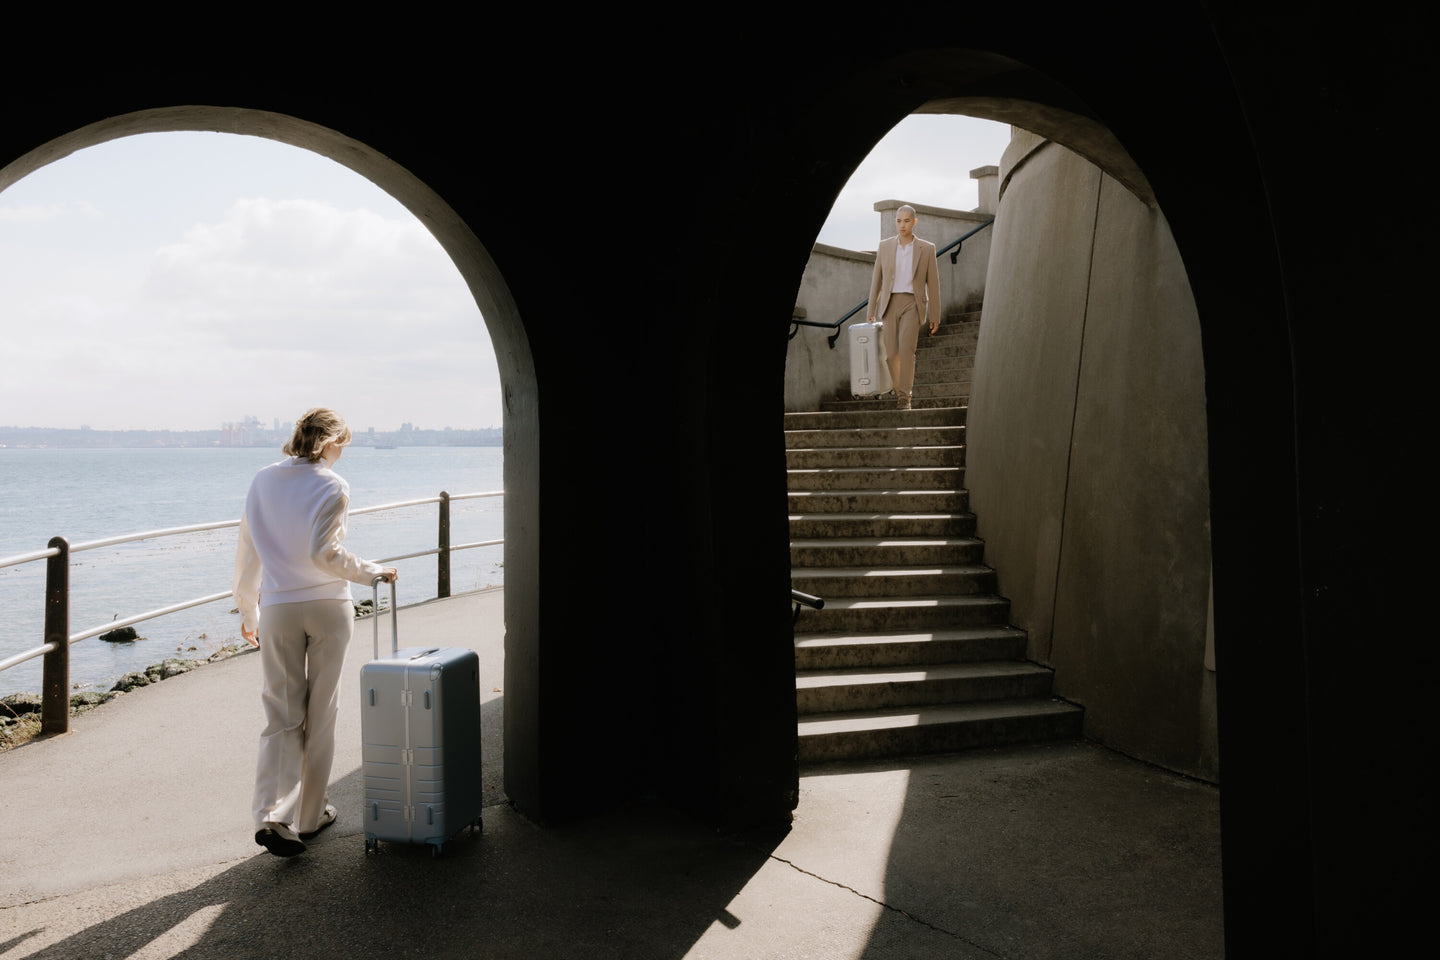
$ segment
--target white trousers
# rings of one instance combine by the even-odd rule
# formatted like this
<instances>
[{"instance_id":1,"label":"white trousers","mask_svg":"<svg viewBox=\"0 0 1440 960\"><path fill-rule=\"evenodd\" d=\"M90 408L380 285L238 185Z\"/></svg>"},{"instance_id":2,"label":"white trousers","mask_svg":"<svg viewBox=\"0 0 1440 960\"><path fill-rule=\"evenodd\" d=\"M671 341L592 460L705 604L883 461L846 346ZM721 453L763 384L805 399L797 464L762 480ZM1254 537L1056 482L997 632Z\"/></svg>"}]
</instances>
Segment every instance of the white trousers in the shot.
<instances>
[{"instance_id":1,"label":"white trousers","mask_svg":"<svg viewBox=\"0 0 1440 960\"><path fill-rule=\"evenodd\" d=\"M298 833L315 831L327 801L327 787L333 761L340 681L353 625L354 609L350 601L331 599L262 606L259 627L265 725L261 734L252 811L256 825L272 821L288 825Z\"/></svg>"}]
</instances>

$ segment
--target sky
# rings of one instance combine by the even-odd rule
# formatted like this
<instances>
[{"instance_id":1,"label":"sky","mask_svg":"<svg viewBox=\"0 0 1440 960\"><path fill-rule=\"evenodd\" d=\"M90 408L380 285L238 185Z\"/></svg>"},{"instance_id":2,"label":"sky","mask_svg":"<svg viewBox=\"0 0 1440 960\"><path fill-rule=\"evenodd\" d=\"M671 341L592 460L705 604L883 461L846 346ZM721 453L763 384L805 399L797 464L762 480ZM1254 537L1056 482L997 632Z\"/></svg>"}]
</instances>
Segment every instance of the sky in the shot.
<instances>
[{"instance_id":1,"label":"sky","mask_svg":"<svg viewBox=\"0 0 1440 960\"><path fill-rule=\"evenodd\" d=\"M213 133L167 133L129 137L88 148L42 168L0 193L0 425L71 428L207 430L254 415L264 423L292 421L309 406L332 406L356 429L473 428L501 425L500 383L487 330L459 273L433 237L404 207L364 178L317 154L261 138ZM881 233L874 202L888 197L969 211L979 203L969 170L997 162L1009 138L1009 126L960 117L912 115L882 140L852 176L816 240L849 249L874 249Z\"/></svg>"}]
</instances>

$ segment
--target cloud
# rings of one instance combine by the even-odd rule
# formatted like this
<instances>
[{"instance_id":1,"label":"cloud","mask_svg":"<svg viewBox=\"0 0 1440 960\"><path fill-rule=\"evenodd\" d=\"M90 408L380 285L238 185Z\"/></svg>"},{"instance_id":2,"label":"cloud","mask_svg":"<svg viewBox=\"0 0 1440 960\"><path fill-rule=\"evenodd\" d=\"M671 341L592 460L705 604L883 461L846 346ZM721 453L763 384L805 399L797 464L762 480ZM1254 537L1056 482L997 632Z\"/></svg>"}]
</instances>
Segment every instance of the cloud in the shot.
<instances>
[{"instance_id":1,"label":"cloud","mask_svg":"<svg viewBox=\"0 0 1440 960\"><path fill-rule=\"evenodd\" d=\"M419 222L308 200L245 199L234 202L220 219L185 229L181 241L156 248L139 275L92 270L68 283L39 286L23 301L11 299L5 308L10 375L0 395L18 422L60 425L208 427L252 413L291 419L317 394L366 423L392 430L403 419L436 425L491 425L499 422L498 375L489 336L473 298L447 254ZM63 376L87 402L57 424L53 378Z\"/></svg>"},{"instance_id":2,"label":"cloud","mask_svg":"<svg viewBox=\"0 0 1440 960\"><path fill-rule=\"evenodd\" d=\"M978 203L978 187L968 174L973 169L998 162L1009 139L1008 125L966 117L943 115L912 115L905 118L880 140L856 169L840 193L818 238L821 242L857 250L874 250L880 237L881 225L873 204L886 198L951 209L972 210ZM951 237L932 237L924 233L923 217L920 235L947 242Z\"/></svg>"},{"instance_id":3,"label":"cloud","mask_svg":"<svg viewBox=\"0 0 1440 960\"><path fill-rule=\"evenodd\" d=\"M25 204L16 206L0 205L0 223L17 224L36 224L57 221L76 215L89 220L101 219L102 213L90 203L83 201L72 201L64 203L40 204Z\"/></svg>"},{"instance_id":4,"label":"cloud","mask_svg":"<svg viewBox=\"0 0 1440 960\"><path fill-rule=\"evenodd\" d=\"M144 285L145 294L158 307L201 323L230 328L237 344L282 338L304 341L306 331L328 335L336 330L348 330L352 336L381 336L399 324L409 329L439 326L459 336L474 324L457 320L479 313L448 257L418 221L385 218L366 210L342 210L316 200L238 200L219 223L193 225L180 243L157 249Z\"/></svg>"},{"instance_id":5,"label":"cloud","mask_svg":"<svg viewBox=\"0 0 1440 960\"><path fill-rule=\"evenodd\" d=\"M28 176L0 193L0 327L5 343L0 371L0 417L25 425L201 429L248 415L289 420L318 399L341 409L353 420L391 430L404 420L436 426L492 425L501 421L496 365L485 324L459 272L427 230L391 197L344 167L305 151L263 139L209 134L158 134L118 139L81 151Z\"/></svg>"}]
</instances>

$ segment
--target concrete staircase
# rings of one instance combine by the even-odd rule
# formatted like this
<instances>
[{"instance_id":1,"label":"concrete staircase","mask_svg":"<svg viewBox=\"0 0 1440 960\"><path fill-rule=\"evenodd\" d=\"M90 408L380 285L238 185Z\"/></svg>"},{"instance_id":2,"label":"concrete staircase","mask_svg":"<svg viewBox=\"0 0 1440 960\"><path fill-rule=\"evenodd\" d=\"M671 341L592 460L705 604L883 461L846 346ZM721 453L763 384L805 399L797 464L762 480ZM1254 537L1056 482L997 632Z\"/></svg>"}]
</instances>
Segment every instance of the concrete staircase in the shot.
<instances>
[{"instance_id":1,"label":"concrete staircase","mask_svg":"<svg viewBox=\"0 0 1440 960\"><path fill-rule=\"evenodd\" d=\"M959 750L973 747L1079 736L1082 709L1050 697L1052 670L1024 660L1026 633L1008 625L1009 602L996 594L996 573L985 564L964 484L965 407L953 402L960 395L935 393L934 384L968 384L976 322L947 320L933 341L969 344L962 379L920 380L917 351L916 410L895 412L893 400L839 402L841 409L786 414L793 588L825 598L824 610L803 609L796 629L797 699L801 763ZM924 369L949 378L957 369L947 353Z\"/></svg>"},{"instance_id":2,"label":"concrete staircase","mask_svg":"<svg viewBox=\"0 0 1440 960\"><path fill-rule=\"evenodd\" d=\"M980 317L980 304L967 304L960 312L947 317L933 337L922 329L917 346L913 405L916 409L966 406L968 402ZM836 400L822 402L821 411L870 410L894 410L894 397ZM845 349L843 344L837 343L837 349Z\"/></svg>"}]
</instances>

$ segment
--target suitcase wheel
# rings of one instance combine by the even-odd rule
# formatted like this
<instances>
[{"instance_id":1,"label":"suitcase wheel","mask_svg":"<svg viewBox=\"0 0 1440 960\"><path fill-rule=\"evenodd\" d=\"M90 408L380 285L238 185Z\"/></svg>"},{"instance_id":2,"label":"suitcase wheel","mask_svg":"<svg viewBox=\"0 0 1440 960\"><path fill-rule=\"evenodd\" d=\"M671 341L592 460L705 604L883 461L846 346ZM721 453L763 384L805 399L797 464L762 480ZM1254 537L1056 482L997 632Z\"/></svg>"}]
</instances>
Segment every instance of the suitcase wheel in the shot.
<instances>
[{"instance_id":1,"label":"suitcase wheel","mask_svg":"<svg viewBox=\"0 0 1440 960\"><path fill-rule=\"evenodd\" d=\"M369 854L378 852L378 839L366 838L365 841L365 852Z\"/></svg>"}]
</instances>

